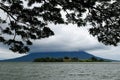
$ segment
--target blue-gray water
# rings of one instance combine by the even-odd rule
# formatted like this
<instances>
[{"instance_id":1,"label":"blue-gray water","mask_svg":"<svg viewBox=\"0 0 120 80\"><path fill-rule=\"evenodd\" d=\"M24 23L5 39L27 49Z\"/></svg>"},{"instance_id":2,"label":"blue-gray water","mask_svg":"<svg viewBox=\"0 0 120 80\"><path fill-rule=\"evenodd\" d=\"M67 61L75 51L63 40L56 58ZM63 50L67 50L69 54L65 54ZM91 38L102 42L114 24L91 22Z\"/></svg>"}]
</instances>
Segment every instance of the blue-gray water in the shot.
<instances>
[{"instance_id":1,"label":"blue-gray water","mask_svg":"<svg viewBox=\"0 0 120 80\"><path fill-rule=\"evenodd\" d=\"M102 63L44 63L22 62L16 63L18 62L1 62L0 65L0 80L120 80L120 63L114 63L108 62Z\"/></svg>"}]
</instances>

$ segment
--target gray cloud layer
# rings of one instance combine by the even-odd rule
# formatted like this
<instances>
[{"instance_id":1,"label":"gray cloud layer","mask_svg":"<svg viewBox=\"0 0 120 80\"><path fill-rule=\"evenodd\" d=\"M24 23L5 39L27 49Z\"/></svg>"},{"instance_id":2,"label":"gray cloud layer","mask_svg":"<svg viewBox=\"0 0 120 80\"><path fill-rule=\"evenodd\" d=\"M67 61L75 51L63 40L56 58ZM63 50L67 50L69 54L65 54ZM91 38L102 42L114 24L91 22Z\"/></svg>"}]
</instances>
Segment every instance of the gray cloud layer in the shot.
<instances>
[{"instance_id":1,"label":"gray cloud layer","mask_svg":"<svg viewBox=\"0 0 120 80\"><path fill-rule=\"evenodd\" d=\"M97 56L110 59L115 59L120 60L119 58L120 57L119 49L119 45L118 47L110 46L106 46L101 43L98 42L96 38L89 34L88 29L85 27L78 28L76 25L71 25L73 24L67 25L56 25L50 24L49 27L55 32L55 36L54 36L47 38L39 40L35 40L34 43L34 44L31 48L31 52L41 52L58 51L86 51ZM119 55L119 57L117 56Z\"/></svg>"},{"instance_id":2,"label":"gray cloud layer","mask_svg":"<svg viewBox=\"0 0 120 80\"><path fill-rule=\"evenodd\" d=\"M92 36L88 33L88 29L85 27L81 27L79 28L75 25L69 24L71 25L56 25L50 24L49 26L55 33L55 35L48 38L43 39L39 40L34 40L33 42L33 46L31 46L31 52L41 52L58 51L84 51L89 52L89 53L94 55L97 56L105 58L112 59L120 60L120 52L119 54L120 50L119 51L120 46L115 47L113 46L106 46L101 43L98 42L96 38ZM5 46L1 44L0 47L0 59L6 59L13 58L25 55L26 54L21 55L21 54L14 53L8 50L8 47Z\"/></svg>"},{"instance_id":3,"label":"gray cloud layer","mask_svg":"<svg viewBox=\"0 0 120 80\"><path fill-rule=\"evenodd\" d=\"M54 36L47 38L39 40L32 41L35 43L33 44L35 45L31 46L31 52L40 52L57 51L86 51L97 56L104 57L102 58L115 59L120 60L120 46L115 47L113 46L106 46L101 43L98 42L96 38L92 37L88 32L87 28L82 28L84 27L79 28L76 26L71 24L69 25L56 25L50 24L49 27L55 32L55 36ZM13 58L25 55L26 54L21 55L21 54L14 53L8 50L8 47L4 46L5 45L0 44L0 59L4 59ZM6 18L4 12L0 10L0 14L2 18ZM28 2L26 2L25 1L24 6L27 7L26 3ZM31 7L35 6L38 6L38 4L36 4ZM64 12L61 13L64 14Z\"/></svg>"}]
</instances>

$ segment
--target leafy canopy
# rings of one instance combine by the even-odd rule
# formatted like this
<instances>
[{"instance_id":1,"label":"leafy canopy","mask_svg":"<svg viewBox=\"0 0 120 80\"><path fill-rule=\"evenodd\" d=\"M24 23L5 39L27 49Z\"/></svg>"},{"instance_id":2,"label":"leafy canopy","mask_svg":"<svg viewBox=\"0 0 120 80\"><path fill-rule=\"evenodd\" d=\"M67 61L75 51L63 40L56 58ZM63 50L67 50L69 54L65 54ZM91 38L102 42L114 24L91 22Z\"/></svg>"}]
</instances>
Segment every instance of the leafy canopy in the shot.
<instances>
[{"instance_id":1,"label":"leafy canopy","mask_svg":"<svg viewBox=\"0 0 120 80\"><path fill-rule=\"evenodd\" d=\"M4 11L4 13L6 16L6 18L2 18L2 15L0 15L0 42L10 47L9 49L13 51L14 52L25 53L29 51L29 45L32 45L32 41L30 40L34 40L48 37L54 35L54 32L46 25L50 23L59 24L67 24L71 23L76 24L79 26L86 26L87 24L92 25L92 29L91 27L89 31L93 36L97 37L98 41L103 43L106 45L112 45L117 46L117 45L120 41L120 1L118 0L110 1L112 0L0 0L0 11ZM28 7L26 7L25 8L24 3L27 2ZM65 17L63 17L62 12L62 10L65 14L66 12ZM37 7L36 5L35 7L34 3L38 3ZM2 24L8 24L6 27ZM10 38L8 37L6 38L5 36L10 36ZM85 16L82 15L86 14L85 15Z\"/></svg>"}]
</instances>

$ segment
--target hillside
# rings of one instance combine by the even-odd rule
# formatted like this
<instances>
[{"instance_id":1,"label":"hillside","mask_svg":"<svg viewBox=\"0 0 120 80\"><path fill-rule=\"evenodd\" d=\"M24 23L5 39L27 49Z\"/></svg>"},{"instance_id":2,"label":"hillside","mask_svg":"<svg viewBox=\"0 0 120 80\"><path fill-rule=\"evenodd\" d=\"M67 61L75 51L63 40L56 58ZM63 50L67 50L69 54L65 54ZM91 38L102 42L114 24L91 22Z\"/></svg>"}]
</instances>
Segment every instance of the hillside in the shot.
<instances>
[{"instance_id":1,"label":"hillside","mask_svg":"<svg viewBox=\"0 0 120 80\"><path fill-rule=\"evenodd\" d=\"M93 57L93 55L89 54L90 53L84 52L84 51L79 51L79 52L37 52L37 53L31 53L25 56L27 56L19 57L19 58L15 58L15 59L2 60L2 62L30 62L33 61L34 59L36 59L36 58L45 58L45 57L52 57L52 58L75 57L79 59L89 59L90 58ZM96 57L96 58L98 58L98 59L102 59L102 58ZM95 56L94 56L95 57Z\"/></svg>"}]
</instances>

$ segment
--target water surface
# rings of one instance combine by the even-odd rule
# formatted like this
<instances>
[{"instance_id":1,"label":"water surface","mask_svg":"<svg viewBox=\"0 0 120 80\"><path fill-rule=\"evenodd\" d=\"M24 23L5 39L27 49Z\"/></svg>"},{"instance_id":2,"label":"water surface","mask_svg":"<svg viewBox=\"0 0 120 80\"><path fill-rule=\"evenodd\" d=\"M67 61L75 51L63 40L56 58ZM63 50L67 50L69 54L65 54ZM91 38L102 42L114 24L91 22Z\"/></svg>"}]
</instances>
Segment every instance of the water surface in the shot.
<instances>
[{"instance_id":1,"label":"water surface","mask_svg":"<svg viewBox=\"0 0 120 80\"><path fill-rule=\"evenodd\" d=\"M120 63L106 62L94 63L96 62L90 63L60 63L45 63L29 62L1 62L0 65L0 80L120 80Z\"/></svg>"}]
</instances>

